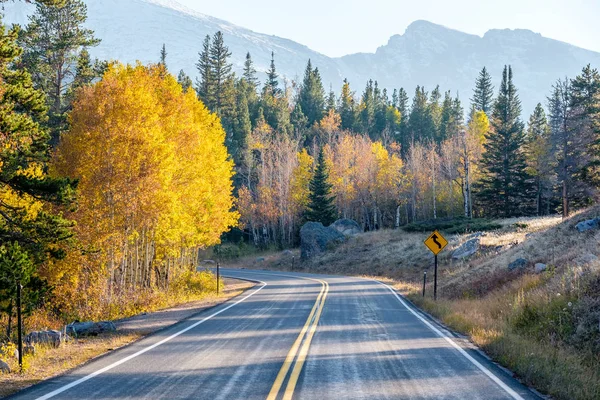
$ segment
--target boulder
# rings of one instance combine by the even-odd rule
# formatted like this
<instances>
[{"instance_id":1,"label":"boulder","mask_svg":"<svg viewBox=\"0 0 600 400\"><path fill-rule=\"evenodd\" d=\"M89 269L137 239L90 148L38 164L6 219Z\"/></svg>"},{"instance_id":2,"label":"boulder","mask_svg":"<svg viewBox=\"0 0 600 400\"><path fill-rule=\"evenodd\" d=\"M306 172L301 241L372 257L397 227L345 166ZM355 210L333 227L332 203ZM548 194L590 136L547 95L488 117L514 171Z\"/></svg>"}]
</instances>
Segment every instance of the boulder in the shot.
<instances>
[{"instance_id":1,"label":"boulder","mask_svg":"<svg viewBox=\"0 0 600 400\"><path fill-rule=\"evenodd\" d=\"M512 271L512 270L525 268L527 266L528 262L526 259L522 258L518 258L518 259L512 262L508 265L508 269Z\"/></svg>"},{"instance_id":2,"label":"boulder","mask_svg":"<svg viewBox=\"0 0 600 400\"><path fill-rule=\"evenodd\" d=\"M301 259L309 259L315 255L323 252L335 245L341 243L345 240L345 236L337 230L331 227L325 227L319 222L308 222L300 229L301 247Z\"/></svg>"},{"instance_id":3,"label":"boulder","mask_svg":"<svg viewBox=\"0 0 600 400\"><path fill-rule=\"evenodd\" d=\"M534 269L536 274L537 272L538 274L543 272L547 269L547 265L542 263L536 263Z\"/></svg>"},{"instance_id":4,"label":"boulder","mask_svg":"<svg viewBox=\"0 0 600 400\"><path fill-rule=\"evenodd\" d=\"M359 224L355 221L350 219L341 219L334 222L330 227L336 230L345 236L350 236L362 233L363 231Z\"/></svg>"},{"instance_id":5,"label":"boulder","mask_svg":"<svg viewBox=\"0 0 600 400\"><path fill-rule=\"evenodd\" d=\"M288 258L294 257L293 256L293 252L290 250L286 250L282 252L282 256Z\"/></svg>"},{"instance_id":6,"label":"boulder","mask_svg":"<svg viewBox=\"0 0 600 400\"><path fill-rule=\"evenodd\" d=\"M264 257L260 257L256 258L255 262L258 263L262 263L266 260L265 259Z\"/></svg>"},{"instance_id":7,"label":"boulder","mask_svg":"<svg viewBox=\"0 0 600 400\"><path fill-rule=\"evenodd\" d=\"M455 250L452 256L453 259L462 259L470 256L474 254L479 250L480 244L480 239L478 236L467 241Z\"/></svg>"},{"instance_id":8,"label":"boulder","mask_svg":"<svg viewBox=\"0 0 600 400\"><path fill-rule=\"evenodd\" d=\"M89 321L87 322L75 322L66 326L66 333L74 337L89 336L96 336L99 334L109 332L116 332L116 327L112 322L108 321L96 322Z\"/></svg>"},{"instance_id":9,"label":"boulder","mask_svg":"<svg viewBox=\"0 0 600 400\"><path fill-rule=\"evenodd\" d=\"M5 362L1 360L0 361L0 373L5 373L7 374L11 372L11 370L8 364Z\"/></svg>"},{"instance_id":10,"label":"boulder","mask_svg":"<svg viewBox=\"0 0 600 400\"><path fill-rule=\"evenodd\" d=\"M588 231L594 229L598 229L600 226L600 218L597 218L593 219L580 222L575 226L576 228L579 232L583 232Z\"/></svg>"},{"instance_id":11,"label":"boulder","mask_svg":"<svg viewBox=\"0 0 600 400\"><path fill-rule=\"evenodd\" d=\"M48 345L56 348L60 346L60 345L65 339L62 334L63 333L55 330L50 330L46 331L35 331L30 333L25 337L25 341L28 345L32 345L39 344Z\"/></svg>"}]
</instances>

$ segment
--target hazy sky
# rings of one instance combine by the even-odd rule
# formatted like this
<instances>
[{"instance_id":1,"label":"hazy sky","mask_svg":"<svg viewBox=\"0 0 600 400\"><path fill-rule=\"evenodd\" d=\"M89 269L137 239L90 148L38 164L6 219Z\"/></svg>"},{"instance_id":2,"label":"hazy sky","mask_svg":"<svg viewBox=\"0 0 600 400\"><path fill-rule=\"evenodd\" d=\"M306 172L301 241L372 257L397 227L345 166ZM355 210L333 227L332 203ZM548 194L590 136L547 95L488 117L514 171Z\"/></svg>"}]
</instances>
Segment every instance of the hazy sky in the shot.
<instances>
[{"instance_id":1,"label":"hazy sky","mask_svg":"<svg viewBox=\"0 0 600 400\"><path fill-rule=\"evenodd\" d=\"M600 0L410 0L293 0L176 0L181 3L202 13L217 17L258 32L285 37L306 45L315 50L330 56L339 56L356 52L374 52L377 47L383 45L394 34L402 34L407 26L414 20L423 19L469 33L481 35L491 28L526 28L545 36L574 44L591 50L600 51Z\"/></svg>"}]
</instances>

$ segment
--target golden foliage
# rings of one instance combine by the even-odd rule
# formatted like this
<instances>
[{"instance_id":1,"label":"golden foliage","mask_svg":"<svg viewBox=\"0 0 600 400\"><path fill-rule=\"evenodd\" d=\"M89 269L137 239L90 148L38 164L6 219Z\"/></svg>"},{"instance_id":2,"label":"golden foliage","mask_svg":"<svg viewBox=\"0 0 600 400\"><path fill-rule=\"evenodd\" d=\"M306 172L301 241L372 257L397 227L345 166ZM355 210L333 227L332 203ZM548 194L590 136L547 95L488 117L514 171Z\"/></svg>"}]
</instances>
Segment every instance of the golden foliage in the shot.
<instances>
[{"instance_id":1,"label":"golden foliage","mask_svg":"<svg viewBox=\"0 0 600 400\"><path fill-rule=\"evenodd\" d=\"M191 90L185 93L173 77L155 67L112 65L101 81L79 91L70 116L71 128L63 137L54 157L52 168L55 173L79 179L78 210L74 213L79 239L86 248L99 251L97 255L85 257L92 270L108 269L99 276L99 280L110 274L109 284L118 288L157 285L167 289L170 277L175 275L174 268L193 263L196 248L217 244L223 232L237 224L238 214L231 211L233 206L232 186L233 164L224 145L225 135L218 118L207 110Z\"/></svg>"}]
</instances>

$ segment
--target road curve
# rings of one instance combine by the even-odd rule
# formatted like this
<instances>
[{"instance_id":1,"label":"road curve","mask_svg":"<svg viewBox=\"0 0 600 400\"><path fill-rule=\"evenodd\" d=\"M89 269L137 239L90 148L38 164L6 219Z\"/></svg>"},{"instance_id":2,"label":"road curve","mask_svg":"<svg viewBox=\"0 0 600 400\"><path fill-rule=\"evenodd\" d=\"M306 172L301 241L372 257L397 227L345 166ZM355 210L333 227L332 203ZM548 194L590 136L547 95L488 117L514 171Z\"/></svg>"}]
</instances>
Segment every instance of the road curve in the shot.
<instances>
[{"instance_id":1,"label":"road curve","mask_svg":"<svg viewBox=\"0 0 600 400\"><path fill-rule=\"evenodd\" d=\"M390 288L378 282L357 278L244 270L223 270L223 275L260 282L257 286L239 297L76 369L70 373L34 386L11 397L16 399L321 399L538 399L534 394L476 351L410 306Z\"/></svg>"}]
</instances>

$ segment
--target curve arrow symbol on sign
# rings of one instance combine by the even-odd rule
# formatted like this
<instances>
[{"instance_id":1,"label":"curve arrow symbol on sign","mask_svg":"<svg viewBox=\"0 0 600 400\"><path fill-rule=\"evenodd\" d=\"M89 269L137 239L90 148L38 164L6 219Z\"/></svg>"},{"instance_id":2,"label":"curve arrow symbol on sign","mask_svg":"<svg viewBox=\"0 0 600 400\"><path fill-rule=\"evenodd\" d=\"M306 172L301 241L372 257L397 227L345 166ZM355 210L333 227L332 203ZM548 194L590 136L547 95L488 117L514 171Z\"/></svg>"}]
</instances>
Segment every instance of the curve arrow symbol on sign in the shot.
<instances>
[{"instance_id":1,"label":"curve arrow symbol on sign","mask_svg":"<svg viewBox=\"0 0 600 400\"><path fill-rule=\"evenodd\" d=\"M434 234L432 237L433 242L437 245L439 249L442 249L442 245L439 241L438 243L438 236Z\"/></svg>"}]
</instances>

